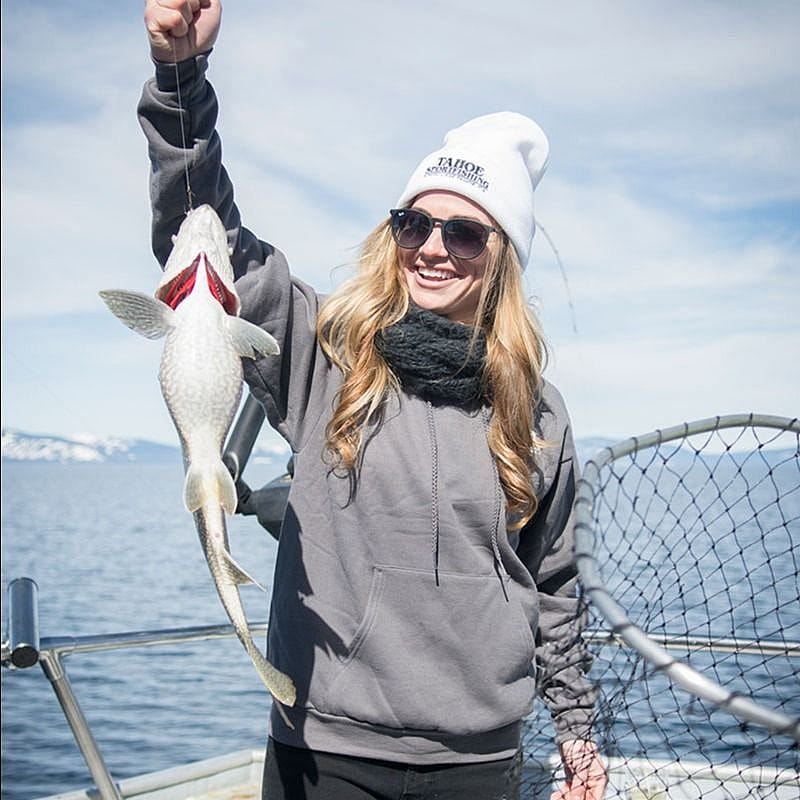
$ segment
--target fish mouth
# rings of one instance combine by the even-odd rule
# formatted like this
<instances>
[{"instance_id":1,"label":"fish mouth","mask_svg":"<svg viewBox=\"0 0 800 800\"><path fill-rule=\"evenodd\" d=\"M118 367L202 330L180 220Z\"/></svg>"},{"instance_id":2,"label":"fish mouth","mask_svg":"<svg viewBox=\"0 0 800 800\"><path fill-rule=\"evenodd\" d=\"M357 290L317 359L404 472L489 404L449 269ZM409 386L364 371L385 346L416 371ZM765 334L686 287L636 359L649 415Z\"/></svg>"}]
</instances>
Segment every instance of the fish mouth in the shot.
<instances>
[{"instance_id":1,"label":"fish mouth","mask_svg":"<svg viewBox=\"0 0 800 800\"><path fill-rule=\"evenodd\" d=\"M208 287L213 297L220 303L227 314L234 316L238 315L239 303L237 296L227 288L222 280L210 264L205 253L201 252L195 258L189 266L183 270L170 281L158 289L155 295L157 299L161 300L174 309L191 294L194 289L201 262L203 263Z\"/></svg>"}]
</instances>

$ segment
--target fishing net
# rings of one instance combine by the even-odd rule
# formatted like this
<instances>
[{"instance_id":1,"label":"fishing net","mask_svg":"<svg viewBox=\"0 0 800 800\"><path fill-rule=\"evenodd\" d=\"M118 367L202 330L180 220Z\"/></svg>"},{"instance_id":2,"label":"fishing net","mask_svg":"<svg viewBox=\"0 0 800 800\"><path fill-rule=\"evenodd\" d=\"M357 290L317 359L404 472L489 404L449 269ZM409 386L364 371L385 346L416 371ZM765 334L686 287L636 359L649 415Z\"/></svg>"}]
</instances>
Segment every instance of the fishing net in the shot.
<instances>
[{"instance_id":1,"label":"fishing net","mask_svg":"<svg viewBox=\"0 0 800 800\"><path fill-rule=\"evenodd\" d=\"M752 415L717 418L653 433L604 450L585 465L577 499L577 556L589 622L583 638L593 660L590 676L598 691L595 736L608 765L609 783L605 797L629 800L739 800L743 798L800 799L800 421ZM546 798L560 779L557 757L542 761L538 755L552 751L552 727L541 707L527 721L523 798Z\"/></svg>"}]
</instances>

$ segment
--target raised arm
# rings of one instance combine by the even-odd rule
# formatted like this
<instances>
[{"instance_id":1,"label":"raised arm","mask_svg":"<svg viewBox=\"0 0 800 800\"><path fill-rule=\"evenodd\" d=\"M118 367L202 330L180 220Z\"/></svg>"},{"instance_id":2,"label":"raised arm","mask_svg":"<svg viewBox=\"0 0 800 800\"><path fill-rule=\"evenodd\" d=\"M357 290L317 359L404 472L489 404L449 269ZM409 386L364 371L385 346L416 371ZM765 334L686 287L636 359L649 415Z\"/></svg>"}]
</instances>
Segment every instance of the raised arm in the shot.
<instances>
[{"instance_id":1,"label":"raised arm","mask_svg":"<svg viewBox=\"0 0 800 800\"><path fill-rule=\"evenodd\" d=\"M172 239L190 205L187 181L191 189L191 206L210 204L221 218L228 235L237 287L242 303L241 316L267 329L280 343L281 355L253 362L245 358L245 376L259 399L265 405L270 421L296 449L302 448L308 388L317 370L327 368L319 357L316 341L316 322L319 300L314 290L291 276L284 254L243 227L235 201L233 185L223 164L221 140L216 129L218 102L212 86L206 79L210 45L217 39L221 8L216 0L148 0L145 18L155 62L155 76L145 83L138 109L140 123L147 139L151 166L152 250L163 266L172 248ZM173 52L187 57L175 62Z\"/></svg>"},{"instance_id":2,"label":"raised arm","mask_svg":"<svg viewBox=\"0 0 800 800\"><path fill-rule=\"evenodd\" d=\"M171 250L171 240L190 205L207 203L216 209L232 239L231 246L239 245L240 216L234 202L232 185L221 162L221 144L215 128L218 110L216 95L205 77L210 50L218 36L221 19L220 0L146 0L144 18L155 68L155 77L145 84L138 111L141 125L147 138L151 167L150 197L152 208L152 246L157 259L163 265ZM237 276L244 270L240 253L234 252L234 269ZM256 243L248 241L247 246L252 250Z\"/></svg>"}]
</instances>

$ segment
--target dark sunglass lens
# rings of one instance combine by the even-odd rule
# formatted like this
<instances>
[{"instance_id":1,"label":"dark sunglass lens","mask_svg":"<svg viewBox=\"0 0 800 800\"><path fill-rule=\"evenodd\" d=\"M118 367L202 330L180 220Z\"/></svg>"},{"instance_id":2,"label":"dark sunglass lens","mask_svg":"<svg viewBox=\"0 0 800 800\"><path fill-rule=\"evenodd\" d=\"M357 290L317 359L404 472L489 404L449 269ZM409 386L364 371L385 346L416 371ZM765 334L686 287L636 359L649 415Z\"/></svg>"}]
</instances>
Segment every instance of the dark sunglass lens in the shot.
<instances>
[{"instance_id":1,"label":"dark sunglass lens","mask_svg":"<svg viewBox=\"0 0 800 800\"><path fill-rule=\"evenodd\" d=\"M488 237L488 231L480 223L467 220L448 220L444 227L444 243L450 253L457 257L467 259L474 258L484 250Z\"/></svg>"},{"instance_id":2,"label":"dark sunglass lens","mask_svg":"<svg viewBox=\"0 0 800 800\"><path fill-rule=\"evenodd\" d=\"M392 229L395 240L400 247L410 249L418 248L426 241L432 229L432 221L426 214L412 210L403 210L395 213L392 220Z\"/></svg>"}]
</instances>

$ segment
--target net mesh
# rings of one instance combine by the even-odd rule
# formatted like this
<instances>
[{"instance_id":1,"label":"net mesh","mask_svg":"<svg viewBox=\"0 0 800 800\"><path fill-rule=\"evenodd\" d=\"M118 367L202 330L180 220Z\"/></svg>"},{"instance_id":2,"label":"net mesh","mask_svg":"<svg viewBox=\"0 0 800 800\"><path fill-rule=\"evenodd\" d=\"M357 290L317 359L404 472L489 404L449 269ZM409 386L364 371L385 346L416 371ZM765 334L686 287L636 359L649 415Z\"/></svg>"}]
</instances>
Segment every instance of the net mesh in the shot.
<instances>
[{"instance_id":1,"label":"net mesh","mask_svg":"<svg viewBox=\"0 0 800 800\"><path fill-rule=\"evenodd\" d=\"M692 432L641 447L634 443L630 453L605 460L594 479L591 518L593 564L603 585L632 622L677 658L728 691L751 699L769 714L800 718L800 426L789 420L783 429L750 424ZM800 799L800 752L795 736L773 732L692 695L639 653L610 633L607 621L592 604L587 606L588 622L584 637L593 659L590 677L598 691L595 737L610 767L606 797L631 800L775 798ZM523 798L546 798L560 779L557 758L542 763L536 755L552 750L552 730L545 708L537 708L526 723Z\"/></svg>"}]
</instances>

